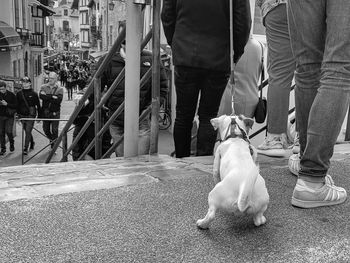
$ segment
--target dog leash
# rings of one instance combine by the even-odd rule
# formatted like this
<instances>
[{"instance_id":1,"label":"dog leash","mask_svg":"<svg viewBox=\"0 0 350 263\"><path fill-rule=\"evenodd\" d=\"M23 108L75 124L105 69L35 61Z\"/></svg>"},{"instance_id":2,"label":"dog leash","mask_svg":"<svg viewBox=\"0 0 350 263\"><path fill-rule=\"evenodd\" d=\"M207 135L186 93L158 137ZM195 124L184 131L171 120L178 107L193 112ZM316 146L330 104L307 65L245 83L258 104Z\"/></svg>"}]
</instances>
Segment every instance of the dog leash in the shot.
<instances>
[{"instance_id":1,"label":"dog leash","mask_svg":"<svg viewBox=\"0 0 350 263\"><path fill-rule=\"evenodd\" d=\"M229 9L230 17L230 69L231 69L229 81L228 85L230 86L231 96L230 95L231 101L231 111L233 115L234 113L234 103L235 85L234 72L235 68L234 59L233 40L233 14L232 10L233 6L233 1L230 0L229 2L229 6L230 10Z\"/></svg>"}]
</instances>

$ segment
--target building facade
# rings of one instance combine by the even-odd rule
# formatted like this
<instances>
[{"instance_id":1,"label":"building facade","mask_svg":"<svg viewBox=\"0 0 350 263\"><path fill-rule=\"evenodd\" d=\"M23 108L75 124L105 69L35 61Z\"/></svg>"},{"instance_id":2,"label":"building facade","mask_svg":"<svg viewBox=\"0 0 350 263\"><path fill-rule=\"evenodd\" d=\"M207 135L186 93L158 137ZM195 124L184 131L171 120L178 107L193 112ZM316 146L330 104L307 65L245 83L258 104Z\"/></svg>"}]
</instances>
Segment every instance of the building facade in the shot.
<instances>
[{"instance_id":1,"label":"building facade","mask_svg":"<svg viewBox=\"0 0 350 263\"><path fill-rule=\"evenodd\" d=\"M0 78L8 81L11 90L15 82L24 76L29 76L32 80L34 89L37 89L41 84L42 79L43 57L44 48L47 47L49 41L48 26L48 22L46 18L54 13L50 5L52 3L47 0L1 0L2 7L0 10L0 29L2 36L0 40Z\"/></svg>"},{"instance_id":2,"label":"building facade","mask_svg":"<svg viewBox=\"0 0 350 263\"><path fill-rule=\"evenodd\" d=\"M51 18L52 34L52 47L57 51L69 51L73 49L80 48L80 34L79 15L79 11L75 9L71 9L71 6L74 0L62 0L57 3L57 5L54 9L55 13Z\"/></svg>"}]
</instances>

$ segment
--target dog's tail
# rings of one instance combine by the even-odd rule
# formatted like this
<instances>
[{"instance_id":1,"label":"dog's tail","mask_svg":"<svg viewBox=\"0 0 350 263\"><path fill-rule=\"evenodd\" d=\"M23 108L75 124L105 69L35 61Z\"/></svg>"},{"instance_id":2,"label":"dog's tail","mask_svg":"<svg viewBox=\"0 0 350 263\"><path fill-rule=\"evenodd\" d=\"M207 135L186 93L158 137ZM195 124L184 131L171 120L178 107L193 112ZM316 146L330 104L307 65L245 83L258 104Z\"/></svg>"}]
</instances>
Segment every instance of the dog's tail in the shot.
<instances>
[{"instance_id":1,"label":"dog's tail","mask_svg":"<svg viewBox=\"0 0 350 263\"><path fill-rule=\"evenodd\" d=\"M257 166L253 166L251 170L247 172L246 177L247 175L246 179L242 185L241 186L240 185L237 205L240 212L244 212L248 208L250 201L251 194L254 188L259 172L259 167Z\"/></svg>"}]
</instances>

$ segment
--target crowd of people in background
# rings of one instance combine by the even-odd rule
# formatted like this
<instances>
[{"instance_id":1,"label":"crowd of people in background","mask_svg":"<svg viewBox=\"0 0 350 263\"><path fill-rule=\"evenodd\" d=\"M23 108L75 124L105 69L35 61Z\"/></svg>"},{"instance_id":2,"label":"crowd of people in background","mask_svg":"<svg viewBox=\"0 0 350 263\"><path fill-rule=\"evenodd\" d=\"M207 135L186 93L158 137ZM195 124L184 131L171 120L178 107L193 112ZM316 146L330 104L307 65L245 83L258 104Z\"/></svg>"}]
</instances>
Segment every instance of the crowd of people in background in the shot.
<instances>
[{"instance_id":1,"label":"crowd of people in background","mask_svg":"<svg viewBox=\"0 0 350 263\"><path fill-rule=\"evenodd\" d=\"M34 149L35 141L32 133L35 122L34 118L44 119L42 126L45 135L49 140L49 144L52 148L59 133L58 128L60 116L61 106L64 94L64 87L67 91L67 100L73 100L73 92L83 92L84 88L91 78L93 61L79 59L78 55L68 54L62 54L44 66L44 71L41 85L37 88L38 92L33 88L31 79L27 76L20 79L20 89L13 92L8 89L6 82L0 80L0 155L4 155L7 151L6 146L6 135L9 142L9 148L10 152L15 151L14 130L15 115L20 122L23 128L25 134L22 151L23 155L27 155L29 151Z\"/></svg>"}]
</instances>

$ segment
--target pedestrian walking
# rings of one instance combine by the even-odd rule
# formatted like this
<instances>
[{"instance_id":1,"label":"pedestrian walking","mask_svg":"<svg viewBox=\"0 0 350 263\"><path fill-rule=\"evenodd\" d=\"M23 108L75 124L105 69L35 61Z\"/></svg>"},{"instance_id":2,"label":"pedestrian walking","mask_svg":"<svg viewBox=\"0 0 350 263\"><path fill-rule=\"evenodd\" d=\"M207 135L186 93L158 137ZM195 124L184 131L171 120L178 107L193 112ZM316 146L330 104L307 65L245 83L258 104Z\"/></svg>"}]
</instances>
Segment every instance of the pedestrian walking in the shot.
<instances>
[{"instance_id":1,"label":"pedestrian walking","mask_svg":"<svg viewBox=\"0 0 350 263\"><path fill-rule=\"evenodd\" d=\"M57 74L54 72L50 72L49 75L48 83L41 86L39 96L42 101L42 107L43 117L52 120L47 120L43 121L43 130L46 136L49 139L52 149L54 141L58 138L58 131L59 121L55 121L51 119L60 119L60 112L61 104L63 97L63 88L58 85L57 80Z\"/></svg>"},{"instance_id":2,"label":"pedestrian walking","mask_svg":"<svg viewBox=\"0 0 350 263\"><path fill-rule=\"evenodd\" d=\"M175 154L177 158L190 156L191 136L191 130L197 106L197 102L200 94L199 107L198 106L199 126L197 136L197 155L212 155L216 134L209 121L217 115L220 102L230 74L230 12L232 12L233 22L233 29L234 63L237 63L243 52L249 36L251 23L249 0L233 0L232 10L230 10L230 0L176 0L164 0L161 16L165 35L168 43L171 46L175 68L176 104L176 115L174 131Z\"/></svg>"},{"instance_id":3,"label":"pedestrian walking","mask_svg":"<svg viewBox=\"0 0 350 263\"><path fill-rule=\"evenodd\" d=\"M25 77L21 79L22 89L16 95L18 104L17 109L18 118L31 118L34 120L21 120L22 125L25 133L25 137L24 146L22 150L24 155L28 155L28 148L33 151L35 143L32 135L32 131L34 126L35 119L39 115L40 117L41 112L41 108L38 93L32 89L31 81L29 77Z\"/></svg>"},{"instance_id":4,"label":"pedestrian walking","mask_svg":"<svg viewBox=\"0 0 350 263\"><path fill-rule=\"evenodd\" d=\"M5 81L0 81L0 146L1 148L0 155L4 155L6 152L6 134L10 144L10 151L12 152L15 150L14 143L13 127L14 123L14 116L16 112L17 102L15 94L8 90L7 89L7 85Z\"/></svg>"},{"instance_id":5,"label":"pedestrian walking","mask_svg":"<svg viewBox=\"0 0 350 263\"><path fill-rule=\"evenodd\" d=\"M349 106L350 90L350 29L350 0L317 0L288 0L288 12L289 28L293 53L296 59L296 68L295 81L296 119L298 127L300 142L300 161L297 154L291 156L290 168L291 172L298 173L298 179L292 195L292 205L304 208L310 208L340 204L346 200L347 194L344 188L335 186L332 178L328 172L336 141Z\"/></svg>"}]
</instances>

